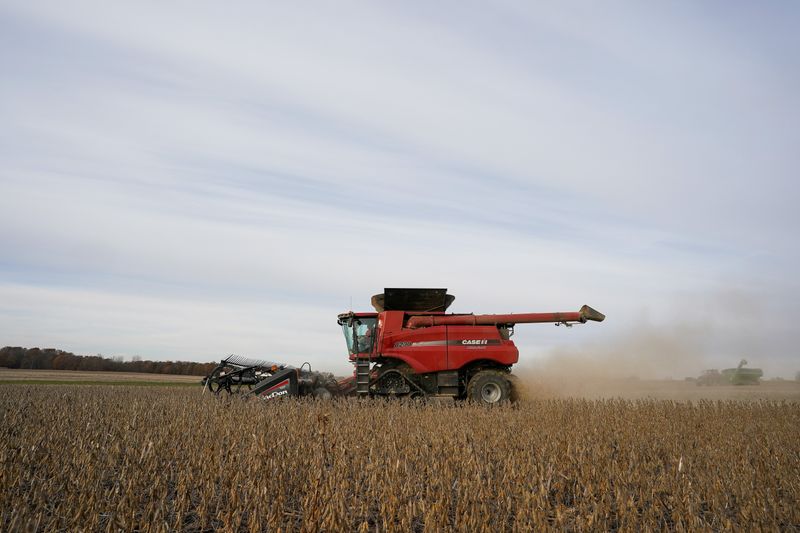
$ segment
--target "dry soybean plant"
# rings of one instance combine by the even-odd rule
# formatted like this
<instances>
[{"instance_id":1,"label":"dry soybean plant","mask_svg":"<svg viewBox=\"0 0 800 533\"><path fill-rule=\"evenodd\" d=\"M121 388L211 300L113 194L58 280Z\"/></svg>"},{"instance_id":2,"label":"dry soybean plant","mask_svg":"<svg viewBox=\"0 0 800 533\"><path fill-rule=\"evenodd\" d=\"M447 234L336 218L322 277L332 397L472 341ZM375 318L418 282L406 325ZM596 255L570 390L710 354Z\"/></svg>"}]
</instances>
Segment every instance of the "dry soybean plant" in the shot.
<instances>
[{"instance_id":1,"label":"dry soybean plant","mask_svg":"<svg viewBox=\"0 0 800 533\"><path fill-rule=\"evenodd\" d=\"M673 530L800 529L798 494L800 487L800 406L779 402L696 402L597 400L536 400L492 409L466 404L447 406L377 401L261 401L200 395L199 390L152 387L54 386L2 385L0 529L55 531L444 531L617 530L664 529Z\"/></svg>"}]
</instances>

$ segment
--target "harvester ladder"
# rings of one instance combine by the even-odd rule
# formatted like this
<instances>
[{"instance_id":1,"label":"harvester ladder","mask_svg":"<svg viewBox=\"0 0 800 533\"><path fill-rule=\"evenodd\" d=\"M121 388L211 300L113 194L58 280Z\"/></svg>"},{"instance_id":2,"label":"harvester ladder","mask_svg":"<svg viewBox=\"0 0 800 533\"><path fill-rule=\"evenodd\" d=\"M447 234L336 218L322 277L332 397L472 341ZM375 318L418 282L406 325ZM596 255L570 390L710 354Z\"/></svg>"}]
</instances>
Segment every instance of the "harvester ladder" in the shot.
<instances>
[{"instance_id":1,"label":"harvester ladder","mask_svg":"<svg viewBox=\"0 0 800 533\"><path fill-rule=\"evenodd\" d=\"M370 379L370 370L371 362L369 358L357 358L355 363L356 367L356 392L359 397L365 397L369 395Z\"/></svg>"}]
</instances>

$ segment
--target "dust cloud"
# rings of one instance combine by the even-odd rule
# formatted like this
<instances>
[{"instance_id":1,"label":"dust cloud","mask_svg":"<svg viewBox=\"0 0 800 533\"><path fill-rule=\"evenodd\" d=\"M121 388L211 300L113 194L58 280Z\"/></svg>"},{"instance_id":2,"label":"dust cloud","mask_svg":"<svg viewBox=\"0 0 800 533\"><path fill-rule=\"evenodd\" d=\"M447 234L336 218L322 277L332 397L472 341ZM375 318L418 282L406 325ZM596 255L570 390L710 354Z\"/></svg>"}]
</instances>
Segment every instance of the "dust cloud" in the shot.
<instances>
[{"instance_id":1,"label":"dust cloud","mask_svg":"<svg viewBox=\"0 0 800 533\"><path fill-rule=\"evenodd\" d=\"M747 358L750 367L762 367L766 376L761 385L771 382L770 377L795 375L780 356L784 352L779 331L771 328L774 322L767 313L764 299L743 291L729 289L714 292L675 295L672 306L655 322L640 322L600 341L586 343L578 346L556 347L536 359L529 358L513 371L518 377L523 397L672 397L679 399L706 397L710 388L699 386L692 379L700 375L704 369L735 367L741 358ZM746 394L747 387L724 386L718 397L728 397ZM639 315L648 316L646 310Z\"/></svg>"},{"instance_id":2,"label":"dust cloud","mask_svg":"<svg viewBox=\"0 0 800 533\"><path fill-rule=\"evenodd\" d=\"M623 337L577 347L554 348L539 360L514 369L517 379L519 395L522 399L536 399L566 397L595 398L645 398L683 400L716 399L800 399L800 384L787 380L780 382L764 380L761 385L742 387L721 385L712 387L700 386L694 380L705 368L735 367L739 360L730 354L724 357L725 364L709 350L717 333L709 325L683 324L669 329L650 327L640 328Z\"/></svg>"},{"instance_id":3,"label":"dust cloud","mask_svg":"<svg viewBox=\"0 0 800 533\"><path fill-rule=\"evenodd\" d=\"M696 375L710 364L705 356L711 332L710 326L680 325L668 331L650 326L641 327L621 338L608 340L604 343L589 344L579 347L559 347L553 349L533 367L537 374L546 376L550 379L586 380L603 379L665 379Z\"/></svg>"}]
</instances>

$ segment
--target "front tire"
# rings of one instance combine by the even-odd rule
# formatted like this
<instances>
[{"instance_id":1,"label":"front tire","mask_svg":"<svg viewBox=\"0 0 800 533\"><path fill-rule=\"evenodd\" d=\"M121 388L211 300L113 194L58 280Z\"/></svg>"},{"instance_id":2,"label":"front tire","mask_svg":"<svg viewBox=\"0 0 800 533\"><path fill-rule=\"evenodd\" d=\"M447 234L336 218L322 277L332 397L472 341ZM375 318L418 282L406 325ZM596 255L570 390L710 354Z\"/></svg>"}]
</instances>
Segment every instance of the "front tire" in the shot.
<instances>
[{"instance_id":1,"label":"front tire","mask_svg":"<svg viewBox=\"0 0 800 533\"><path fill-rule=\"evenodd\" d=\"M486 405L495 405L511 401L512 397L512 387L506 373L495 370L484 370L475 374L470 380L467 387L467 398L474 402Z\"/></svg>"}]
</instances>

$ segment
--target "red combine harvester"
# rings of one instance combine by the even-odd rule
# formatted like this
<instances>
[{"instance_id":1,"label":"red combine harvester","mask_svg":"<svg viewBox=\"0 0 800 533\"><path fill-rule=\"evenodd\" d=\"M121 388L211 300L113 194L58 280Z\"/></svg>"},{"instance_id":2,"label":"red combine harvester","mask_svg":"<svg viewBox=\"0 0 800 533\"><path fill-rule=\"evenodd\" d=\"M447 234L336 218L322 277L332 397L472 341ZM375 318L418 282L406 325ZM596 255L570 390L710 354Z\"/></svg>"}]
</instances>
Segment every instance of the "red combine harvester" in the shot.
<instances>
[{"instance_id":1,"label":"red combine harvester","mask_svg":"<svg viewBox=\"0 0 800 533\"><path fill-rule=\"evenodd\" d=\"M205 380L211 390L231 390L231 386L246 384L254 394L263 398L310 395L322 397L345 395L388 397L439 397L470 400L490 404L510 401L515 395L509 368L519 360L519 351L511 339L516 323L551 323L568 325L590 321L602 322L606 316L585 305L577 312L506 314L445 314L455 298L444 289L405 289L388 289L372 298L373 312L350 312L339 315L338 322L343 329L351 362L356 366L353 377L338 382L329 375L285 366L238 368L222 368L226 360ZM235 379L236 372L248 379ZM227 379L227 386L219 381Z\"/></svg>"}]
</instances>

